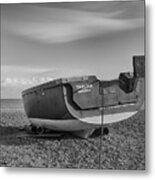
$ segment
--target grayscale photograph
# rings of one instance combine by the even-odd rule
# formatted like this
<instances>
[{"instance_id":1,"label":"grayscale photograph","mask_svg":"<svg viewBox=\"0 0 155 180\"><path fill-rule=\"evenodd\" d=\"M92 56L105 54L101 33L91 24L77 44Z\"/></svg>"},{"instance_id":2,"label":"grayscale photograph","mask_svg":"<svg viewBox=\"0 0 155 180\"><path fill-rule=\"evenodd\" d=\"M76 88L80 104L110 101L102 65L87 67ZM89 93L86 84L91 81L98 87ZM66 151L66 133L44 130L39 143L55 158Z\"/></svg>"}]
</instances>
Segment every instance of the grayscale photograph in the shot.
<instances>
[{"instance_id":1,"label":"grayscale photograph","mask_svg":"<svg viewBox=\"0 0 155 180\"><path fill-rule=\"evenodd\" d=\"M145 170L145 66L145 0L124 0L118 1L115 0L111 1L54 2L22 3L0 3L1 13L1 86L0 151L0 167L41 168L57 168L109 170Z\"/></svg>"}]
</instances>

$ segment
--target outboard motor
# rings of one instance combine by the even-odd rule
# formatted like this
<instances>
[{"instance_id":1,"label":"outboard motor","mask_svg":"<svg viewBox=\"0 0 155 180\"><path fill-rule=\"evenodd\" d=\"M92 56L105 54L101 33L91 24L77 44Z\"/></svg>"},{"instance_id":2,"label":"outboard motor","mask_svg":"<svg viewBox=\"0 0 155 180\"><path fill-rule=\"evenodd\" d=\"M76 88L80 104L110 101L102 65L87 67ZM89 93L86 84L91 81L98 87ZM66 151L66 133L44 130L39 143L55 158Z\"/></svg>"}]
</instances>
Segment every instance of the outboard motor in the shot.
<instances>
[{"instance_id":1,"label":"outboard motor","mask_svg":"<svg viewBox=\"0 0 155 180\"><path fill-rule=\"evenodd\" d=\"M133 56L133 66L134 72L132 73L120 73L119 78L119 87L127 93L129 93L133 91L134 90L135 82L137 78L144 78L145 76L145 56Z\"/></svg>"},{"instance_id":2,"label":"outboard motor","mask_svg":"<svg viewBox=\"0 0 155 180\"><path fill-rule=\"evenodd\" d=\"M119 87L127 93L129 93L133 91L134 87L135 79L133 74L131 73L120 73L119 80Z\"/></svg>"}]
</instances>

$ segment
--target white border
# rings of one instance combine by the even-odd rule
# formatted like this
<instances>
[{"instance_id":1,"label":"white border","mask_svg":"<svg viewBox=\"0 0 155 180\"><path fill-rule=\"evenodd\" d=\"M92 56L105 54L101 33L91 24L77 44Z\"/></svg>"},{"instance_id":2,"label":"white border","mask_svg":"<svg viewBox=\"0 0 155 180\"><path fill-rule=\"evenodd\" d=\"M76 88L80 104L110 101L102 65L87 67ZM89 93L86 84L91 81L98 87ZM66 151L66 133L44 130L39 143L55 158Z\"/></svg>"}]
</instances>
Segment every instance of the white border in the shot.
<instances>
[{"instance_id":1,"label":"white border","mask_svg":"<svg viewBox=\"0 0 155 180\"><path fill-rule=\"evenodd\" d=\"M77 1L77 2L82 1L86 1L86 0L0 0L0 3L21 3L21 2L25 3L29 3L30 1L30 3L34 2L38 3L39 2L74 2L72 1L76 2ZM87 0L89 1L131 1L129 0ZM136 0L134 1L138 1L140 0ZM133 1L135 0L130 0Z\"/></svg>"}]
</instances>

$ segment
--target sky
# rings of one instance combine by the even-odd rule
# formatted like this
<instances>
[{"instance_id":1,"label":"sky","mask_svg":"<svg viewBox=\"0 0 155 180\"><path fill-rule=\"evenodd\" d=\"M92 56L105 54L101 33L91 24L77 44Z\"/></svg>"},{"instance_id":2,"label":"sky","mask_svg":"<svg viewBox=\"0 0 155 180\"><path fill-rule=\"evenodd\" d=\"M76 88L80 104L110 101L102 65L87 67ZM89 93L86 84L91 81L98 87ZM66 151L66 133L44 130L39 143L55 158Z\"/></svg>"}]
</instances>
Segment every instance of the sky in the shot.
<instances>
[{"instance_id":1,"label":"sky","mask_svg":"<svg viewBox=\"0 0 155 180\"><path fill-rule=\"evenodd\" d=\"M36 3L26 4L2 4L1 7L1 98L21 98L21 91L29 87L58 78L73 76L90 75L96 75L98 79L108 80L118 78L120 72L129 71L133 71L132 66L132 55L144 55L144 1L140 0L136 0L134 1L114 1L90 2L48 3L40 4Z\"/></svg>"}]
</instances>

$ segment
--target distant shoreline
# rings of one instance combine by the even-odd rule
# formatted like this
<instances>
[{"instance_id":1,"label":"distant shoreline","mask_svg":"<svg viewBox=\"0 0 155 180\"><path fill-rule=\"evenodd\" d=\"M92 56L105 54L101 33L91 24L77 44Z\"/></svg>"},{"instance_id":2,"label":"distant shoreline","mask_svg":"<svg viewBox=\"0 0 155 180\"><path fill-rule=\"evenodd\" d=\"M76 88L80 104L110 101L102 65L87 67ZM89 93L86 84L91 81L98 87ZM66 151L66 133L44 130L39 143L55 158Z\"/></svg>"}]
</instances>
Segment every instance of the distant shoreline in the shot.
<instances>
[{"instance_id":1,"label":"distant shoreline","mask_svg":"<svg viewBox=\"0 0 155 180\"><path fill-rule=\"evenodd\" d=\"M1 109L21 109L22 108L23 109L24 108L22 99L14 99L10 98L12 99L0 99L1 103Z\"/></svg>"},{"instance_id":2,"label":"distant shoreline","mask_svg":"<svg viewBox=\"0 0 155 180\"><path fill-rule=\"evenodd\" d=\"M0 98L0 100L21 100L23 99L15 98Z\"/></svg>"}]
</instances>

